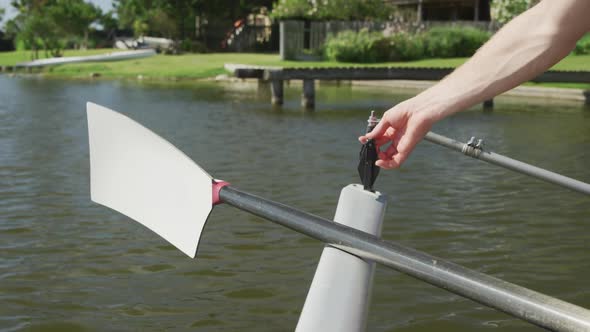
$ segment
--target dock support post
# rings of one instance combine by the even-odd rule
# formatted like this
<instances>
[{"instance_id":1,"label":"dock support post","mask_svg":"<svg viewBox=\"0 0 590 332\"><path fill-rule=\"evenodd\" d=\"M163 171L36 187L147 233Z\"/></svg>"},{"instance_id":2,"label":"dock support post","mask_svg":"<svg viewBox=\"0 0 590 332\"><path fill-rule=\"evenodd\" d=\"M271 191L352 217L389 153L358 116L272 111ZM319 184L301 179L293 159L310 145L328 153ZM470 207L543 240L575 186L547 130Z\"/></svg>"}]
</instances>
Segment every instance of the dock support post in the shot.
<instances>
[{"instance_id":1,"label":"dock support post","mask_svg":"<svg viewBox=\"0 0 590 332\"><path fill-rule=\"evenodd\" d=\"M371 295L375 263L347 253L328 244L324 249L297 325L296 331L303 332L337 331L342 332L360 332L365 330ZM380 235L387 200L385 195L364 190L362 185L353 184L347 186L342 190L334 219L335 222L349 226L377 236Z\"/></svg>"},{"instance_id":2,"label":"dock support post","mask_svg":"<svg viewBox=\"0 0 590 332\"><path fill-rule=\"evenodd\" d=\"M315 84L313 79L304 79L303 82L303 90L301 103L302 107L306 108L307 109L313 109L315 105Z\"/></svg>"},{"instance_id":3,"label":"dock support post","mask_svg":"<svg viewBox=\"0 0 590 332\"><path fill-rule=\"evenodd\" d=\"M484 110L492 110L494 107L494 101L492 97L491 99L485 100L483 104L483 106Z\"/></svg>"},{"instance_id":4,"label":"dock support post","mask_svg":"<svg viewBox=\"0 0 590 332\"><path fill-rule=\"evenodd\" d=\"M272 80L271 83L271 103L274 105L281 105L283 104L284 84L283 80Z\"/></svg>"}]
</instances>

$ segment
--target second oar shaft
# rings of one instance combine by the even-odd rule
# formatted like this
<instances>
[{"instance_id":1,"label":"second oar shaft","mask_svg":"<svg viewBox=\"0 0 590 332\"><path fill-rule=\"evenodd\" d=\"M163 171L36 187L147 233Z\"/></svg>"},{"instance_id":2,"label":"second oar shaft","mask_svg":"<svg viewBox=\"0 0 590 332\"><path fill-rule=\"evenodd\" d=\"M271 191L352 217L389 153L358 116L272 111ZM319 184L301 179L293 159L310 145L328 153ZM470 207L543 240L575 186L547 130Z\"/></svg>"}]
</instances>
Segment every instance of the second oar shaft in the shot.
<instances>
[{"instance_id":1,"label":"second oar shaft","mask_svg":"<svg viewBox=\"0 0 590 332\"><path fill-rule=\"evenodd\" d=\"M434 285L507 313L534 324L548 329L560 331L590 331L590 311L580 307L492 277L398 244L385 241L375 236L296 209L291 207L243 192L231 187L227 186L220 190L220 199L228 204L286 227L326 243L360 257L374 261Z\"/></svg>"},{"instance_id":2,"label":"second oar shaft","mask_svg":"<svg viewBox=\"0 0 590 332\"><path fill-rule=\"evenodd\" d=\"M465 143L431 132L425 135L425 140L462 153L468 156L527 175L588 195L590 195L590 184L549 171L505 156L473 147Z\"/></svg>"}]
</instances>

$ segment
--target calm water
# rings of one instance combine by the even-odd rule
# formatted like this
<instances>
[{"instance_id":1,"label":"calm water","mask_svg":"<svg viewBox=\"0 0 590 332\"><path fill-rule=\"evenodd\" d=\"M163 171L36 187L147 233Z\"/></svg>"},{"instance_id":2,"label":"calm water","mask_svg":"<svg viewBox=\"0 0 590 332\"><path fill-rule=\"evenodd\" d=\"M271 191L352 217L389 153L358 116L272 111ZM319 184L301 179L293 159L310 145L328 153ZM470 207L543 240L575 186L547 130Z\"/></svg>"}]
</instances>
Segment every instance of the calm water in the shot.
<instances>
[{"instance_id":1,"label":"calm water","mask_svg":"<svg viewBox=\"0 0 590 332\"><path fill-rule=\"evenodd\" d=\"M342 87L321 87L317 112L305 113L298 108L300 88L288 88L286 105L281 110L270 107L266 90L257 91L256 85L224 85L208 83L174 86L111 82L70 82L0 77L0 331L72 331L286 331L294 329L323 244L223 205L215 209L205 230L198 260L191 260L139 224L90 201L85 101L94 101L127 114L174 143L217 178L225 179L239 188L331 218L341 187L356 181L357 135L363 131L369 109L383 110L408 96ZM383 237L586 307L590 307L590 198L470 159L424 141L401 171L382 172L376 187L390 195ZM522 104L498 101L496 111L487 114L476 109L438 123L435 131L463 140L473 135L485 138L489 149L590 182L590 110L578 105ZM535 327L380 266L377 271L369 321L368 331L471 331L475 330L536 331Z\"/></svg>"}]
</instances>

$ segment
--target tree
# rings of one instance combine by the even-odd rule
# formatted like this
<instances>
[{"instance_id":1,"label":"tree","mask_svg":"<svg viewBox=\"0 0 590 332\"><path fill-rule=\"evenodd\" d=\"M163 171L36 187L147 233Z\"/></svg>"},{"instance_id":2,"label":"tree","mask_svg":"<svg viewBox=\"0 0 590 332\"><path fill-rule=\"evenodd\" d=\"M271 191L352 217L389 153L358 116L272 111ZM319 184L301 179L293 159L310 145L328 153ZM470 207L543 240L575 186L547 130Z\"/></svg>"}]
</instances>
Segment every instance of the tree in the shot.
<instances>
[{"instance_id":1,"label":"tree","mask_svg":"<svg viewBox=\"0 0 590 332\"><path fill-rule=\"evenodd\" d=\"M143 31L143 29L139 29L142 31L138 31L135 29L139 27L147 21L146 17L146 10L145 6L144 1L140 0L115 0L113 3L114 11L117 15L119 24L119 28L124 29L133 29L136 35L140 35Z\"/></svg>"},{"instance_id":2,"label":"tree","mask_svg":"<svg viewBox=\"0 0 590 332\"><path fill-rule=\"evenodd\" d=\"M185 39L188 31L194 32L195 8L196 0L174 0L170 1L162 0L114 0L114 8L119 20L119 28L126 29L133 29L135 36L139 36L147 34L176 39Z\"/></svg>"},{"instance_id":3,"label":"tree","mask_svg":"<svg viewBox=\"0 0 590 332\"><path fill-rule=\"evenodd\" d=\"M113 36L118 28L119 23L117 17L116 19L115 14L112 10L105 13L99 17L98 22L103 28L103 29L109 36L109 38Z\"/></svg>"},{"instance_id":4,"label":"tree","mask_svg":"<svg viewBox=\"0 0 590 332\"><path fill-rule=\"evenodd\" d=\"M58 24L63 33L71 38L78 38L83 36L82 48L86 49L88 44L88 34L92 23L97 23L103 12L96 6L81 0L56 0L56 3L49 9L53 18Z\"/></svg>"},{"instance_id":5,"label":"tree","mask_svg":"<svg viewBox=\"0 0 590 332\"><path fill-rule=\"evenodd\" d=\"M6 24L6 30L7 34L17 40L19 44L32 51L31 55L33 60L38 58L38 50L41 46L41 45L37 31L47 27L43 27L44 23L39 14L39 9L41 5L40 1L30 0L14 0L10 3L18 12L17 16L10 20Z\"/></svg>"},{"instance_id":6,"label":"tree","mask_svg":"<svg viewBox=\"0 0 590 332\"><path fill-rule=\"evenodd\" d=\"M1 7L0 8L0 23L3 19L3 17L5 13L5 9Z\"/></svg>"},{"instance_id":7,"label":"tree","mask_svg":"<svg viewBox=\"0 0 590 332\"><path fill-rule=\"evenodd\" d=\"M274 7L272 14L273 18L278 19L298 19L321 20L387 20L395 12L395 8L381 0L280 0Z\"/></svg>"},{"instance_id":8,"label":"tree","mask_svg":"<svg viewBox=\"0 0 590 332\"><path fill-rule=\"evenodd\" d=\"M218 0L214 1L208 0L114 0L114 6L119 22L119 28L133 29L136 36L147 34L185 40L189 36L194 36L195 18L198 16L211 22L215 20L228 20L235 21L248 15L256 8L263 6L268 8L272 6L273 0Z\"/></svg>"},{"instance_id":9,"label":"tree","mask_svg":"<svg viewBox=\"0 0 590 332\"><path fill-rule=\"evenodd\" d=\"M97 21L102 12L96 7L82 0L13 0L11 4L18 12L17 16L7 23L7 31L23 44L28 49L33 50L33 58L36 59L40 48L44 49L47 55L60 56L68 40L83 39L83 45L87 45L88 32L92 23Z\"/></svg>"},{"instance_id":10,"label":"tree","mask_svg":"<svg viewBox=\"0 0 590 332\"><path fill-rule=\"evenodd\" d=\"M280 0L276 5L273 10L271 14L273 18L281 20L282 19L307 19L311 18L315 14L313 4L307 0Z\"/></svg>"},{"instance_id":11,"label":"tree","mask_svg":"<svg viewBox=\"0 0 590 332\"><path fill-rule=\"evenodd\" d=\"M166 10L161 8L149 10L148 19L148 24L152 29L156 29L161 36L168 38L177 38L184 39L184 20L181 18L175 20Z\"/></svg>"},{"instance_id":12,"label":"tree","mask_svg":"<svg viewBox=\"0 0 590 332\"><path fill-rule=\"evenodd\" d=\"M219 0L215 1L203 0L194 0L194 8L197 15L205 17L209 19L229 19L233 21L242 18L251 13L256 9L261 7L272 8L273 4L277 0Z\"/></svg>"},{"instance_id":13,"label":"tree","mask_svg":"<svg viewBox=\"0 0 590 332\"><path fill-rule=\"evenodd\" d=\"M498 22L504 24L508 22L529 8L533 6L539 2L539 0L493 0L491 4L491 15L493 20Z\"/></svg>"}]
</instances>

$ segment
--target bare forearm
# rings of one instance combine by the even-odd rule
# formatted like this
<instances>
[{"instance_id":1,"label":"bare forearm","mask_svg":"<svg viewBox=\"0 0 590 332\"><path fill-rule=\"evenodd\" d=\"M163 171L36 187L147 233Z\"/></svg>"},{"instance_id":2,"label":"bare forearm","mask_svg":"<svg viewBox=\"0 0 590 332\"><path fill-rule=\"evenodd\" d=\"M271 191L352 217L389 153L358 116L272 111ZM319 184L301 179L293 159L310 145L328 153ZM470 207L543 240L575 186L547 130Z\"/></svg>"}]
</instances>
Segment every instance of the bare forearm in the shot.
<instances>
[{"instance_id":1,"label":"bare forearm","mask_svg":"<svg viewBox=\"0 0 590 332\"><path fill-rule=\"evenodd\" d=\"M590 27L587 18L590 12L590 0L545 0L506 25L468 61L439 83L416 97L414 101L419 108L428 107L434 118L439 119L495 96L537 76L555 64L572 50L576 42Z\"/></svg>"},{"instance_id":2,"label":"bare forearm","mask_svg":"<svg viewBox=\"0 0 590 332\"><path fill-rule=\"evenodd\" d=\"M399 167L407 158L416 145L424 136L435 122L453 113L462 110L514 87L542 73L569 53L579 38L590 29L590 0L544 0L508 24L500 31L467 62L439 83L426 91L389 109L375 128L366 135L358 138L363 143L370 139L374 139L380 150L377 165L387 169ZM380 147L392 143L383 151Z\"/></svg>"}]
</instances>

